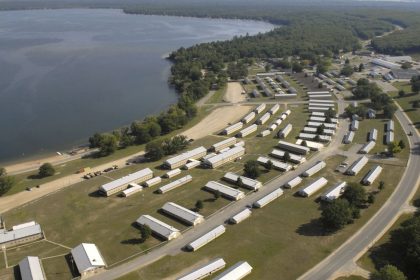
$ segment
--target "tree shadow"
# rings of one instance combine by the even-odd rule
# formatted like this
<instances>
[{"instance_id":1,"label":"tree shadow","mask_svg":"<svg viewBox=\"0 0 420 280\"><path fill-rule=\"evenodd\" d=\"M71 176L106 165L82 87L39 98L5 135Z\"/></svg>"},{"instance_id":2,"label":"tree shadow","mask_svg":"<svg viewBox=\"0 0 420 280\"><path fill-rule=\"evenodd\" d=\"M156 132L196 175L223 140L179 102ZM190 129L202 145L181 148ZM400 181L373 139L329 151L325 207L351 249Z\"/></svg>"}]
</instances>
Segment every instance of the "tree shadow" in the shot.
<instances>
[{"instance_id":1,"label":"tree shadow","mask_svg":"<svg viewBox=\"0 0 420 280\"><path fill-rule=\"evenodd\" d=\"M299 226L295 232L301 235L306 236L324 236L332 234L333 232L325 230L322 223L320 219L312 219L309 223L303 224Z\"/></svg>"},{"instance_id":2,"label":"tree shadow","mask_svg":"<svg viewBox=\"0 0 420 280\"><path fill-rule=\"evenodd\" d=\"M133 238L129 239L123 240L119 243L126 245L136 245L144 243L144 241L140 238Z\"/></svg>"},{"instance_id":3,"label":"tree shadow","mask_svg":"<svg viewBox=\"0 0 420 280\"><path fill-rule=\"evenodd\" d=\"M44 178L38 174L32 174L26 177L28 178L26 179L37 180Z\"/></svg>"}]
</instances>

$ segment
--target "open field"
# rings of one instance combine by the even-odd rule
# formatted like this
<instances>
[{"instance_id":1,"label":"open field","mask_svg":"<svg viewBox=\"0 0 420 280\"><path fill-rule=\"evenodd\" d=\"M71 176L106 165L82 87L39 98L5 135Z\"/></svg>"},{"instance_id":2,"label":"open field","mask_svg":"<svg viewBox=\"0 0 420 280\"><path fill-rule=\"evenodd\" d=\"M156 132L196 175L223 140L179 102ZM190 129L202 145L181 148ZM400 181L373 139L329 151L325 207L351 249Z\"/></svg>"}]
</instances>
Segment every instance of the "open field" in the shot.
<instances>
[{"instance_id":1,"label":"open field","mask_svg":"<svg viewBox=\"0 0 420 280\"><path fill-rule=\"evenodd\" d=\"M351 275L353 276L345 277L340 277L335 280L364 280L366 279L360 276Z\"/></svg>"},{"instance_id":2,"label":"open field","mask_svg":"<svg viewBox=\"0 0 420 280\"><path fill-rule=\"evenodd\" d=\"M246 100L246 94L242 94L244 90L240 82L228 82L226 91L223 99L227 102L232 103L236 103L241 102Z\"/></svg>"},{"instance_id":3,"label":"open field","mask_svg":"<svg viewBox=\"0 0 420 280\"><path fill-rule=\"evenodd\" d=\"M223 86L223 87L215 91L215 92L206 102L206 104L217 103L225 102L224 101L224 97L226 92L227 86Z\"/></svg>"},{"instance_id":4,"label":"open field","mask_svg":"<svg viewBox=\"0 0 420 280\"><path fill-rule=\"evenodd\" d=\"M413 94L411 90L411 86L409 82L396 82L392 84L399 90L404 90L406 94L403 98L398 96L398 92L391 92L390 94L398 104L399 104L410 119L415 127L419 130L420 130L420 109L418 108L414 108L412 107L412 103L417 100L420 101L420 95Z\"/></svg>"},{"instance_id":5,"label":"open field","mask_svg":"<svg viewBox=\"0 0 420 280\"><path fill-rule=\"evenodd\" d=\"M277 275L282 275L282 279L295 279L330 253L349 237L375 213L388 197L399 180L399 176L394 176L389 170L395 170L394 174L402 174L402 168L396 168L384 165L385 169L380 179L387 182L387 187L376 196L376 202L367 209L362 211L362 217L344 229L332 235L328 235L323 231L319 221L320 214L319 206L316 202L317 196L329 187L326 187L316 195L308 199L293 196L294 190L285 192L284 196L261 209L254 210L251 217L238 225L228 226L225 234L193 254L183 252L175 256L169 256L145 268L121 278L125 280L134 279L163 279L176 276L186 267L194 266L199 260L223 257L227 262L229 266L240 260L246 260L255 268L248 279L276 279ZM359 176L353 177L331 174L331 169L344 158L335 156L327 160L328 167L309 180L313 180L321 176L325 176L332 181L343 179L349 181L358 181L369 168L364 168Z\"/></svg>"}]
</instances>

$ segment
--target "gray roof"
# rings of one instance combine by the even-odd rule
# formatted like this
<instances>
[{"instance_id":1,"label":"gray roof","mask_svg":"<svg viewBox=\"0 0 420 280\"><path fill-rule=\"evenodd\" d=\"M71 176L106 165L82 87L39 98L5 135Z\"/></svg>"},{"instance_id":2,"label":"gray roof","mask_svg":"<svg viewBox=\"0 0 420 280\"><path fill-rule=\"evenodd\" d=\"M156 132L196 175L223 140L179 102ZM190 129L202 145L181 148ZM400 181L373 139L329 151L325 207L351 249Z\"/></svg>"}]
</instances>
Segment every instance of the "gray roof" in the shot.
<instances>
[{"instance_id":1,"label":"gray roof","mask_svg":"<svg viewBox=\"0 0 420 280\"><path fill-rule=\"evenodd\" d=\"M105 263L96 245L92 243L81 243L76 247L71 250L71 253L75 262L79 272L82 273L92 269L101 267L105 267Z\"/></svg>"},{"instance_id":2,"label":"gray roof","mask_svg":"<svg viewBox=\"0 0 420 280\"><path fill-rule=\"evenodd\" d=\"M23 280L44 280L46 279L44 275L40 261L38 257L34 256L27 256L19 262L19 267L21 278Z\"/></svg>"},{"instance_id":3,"label":"gray roof","mask_svg":"<svg viewBox=\"0 0 420 280\"><path fill-rule=\"evenodd\" d=\"M410 79L414 76L419 75L419 73L417 70L413 69L403 69L395 68L397 69L392 69L391 72L390 72L395 79Z\"/></svg>"},{"instance_id":4,"label":"gray roof","mask_svg":"<svg viewBox=\"0 0 420 280\"><path fill-rule=\"evenodd\" d=\"M40 225L39 224L35 224L35 225L17 229L16 230L4 231L0 232L0 244L5 243L35 235L43 233Z\"/></svg>"}]
</instances>

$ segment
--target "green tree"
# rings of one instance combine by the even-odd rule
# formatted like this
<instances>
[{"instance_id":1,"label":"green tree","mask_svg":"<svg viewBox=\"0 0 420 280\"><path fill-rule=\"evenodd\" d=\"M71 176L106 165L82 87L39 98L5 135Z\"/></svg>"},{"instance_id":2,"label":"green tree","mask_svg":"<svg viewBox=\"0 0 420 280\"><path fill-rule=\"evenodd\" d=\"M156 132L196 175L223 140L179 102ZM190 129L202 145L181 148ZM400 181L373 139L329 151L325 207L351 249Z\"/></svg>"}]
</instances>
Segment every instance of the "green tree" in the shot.
<instances>
[{"instance_id":1,"label":"green tree","mask_svg":"<svg viewBox=\"0 0 420 280\"><path fill-rule=\"evenodd\" d=\"M420 107L420 101L418 100L414 100L416 101L413 101L412 105L413 109L416 109Z\"/></svg>"},{"instance_id":2,"label":"green tree","mask_svg":"<svg viewBox=\"0 0 420 280\"><path fill-rule=\"evenodd\" d=\"M0 177L8 175L7 174L7 172L5 168L4 167L0 167Z\"/></svg>"},{"instance_id":3,"label":"green tree","mask_svg":"<svg viewBox=\"0 0 420 280\"><path fill-rule=\"evenodd\" d=\"M342 196L342 198L347 200L350 204L352 206L359 208L361 208L364 204L366 200L366 191L364 187L357 183L349 183L346 188Z\"/></svg>"},{"instance_id":4,"label":"green tree","mask_svg":"<svg viewBox=\"0 0 420 280\"><path fill-rule=\"evenodd\" d=\"M265 165L265 168L268 170L272 170L273 166L273 162L270 160L268 160Z\"/></svg>"},{"instance_id":5,"label":"green tree","mask_svg":"<svg viewBox=\"0 0 420 280\"><path fill-rule=\"evenodd\" d=\"M354 72L354 70L352 66L348 64L347 64L342 68L341 73L341 74L347 77L351 76Z\"/></svg>"},{"instance_id":6,"label":"green tree","mask_svg":"<svg viewBox=\"0 0 420 280\"><path fill-rule=\"evenodd\" d=\"M387 118L391 119L394 115L397 109L397 107L393 104L389 104L385 105L383 109L384 115Z\"/></svg>"},{"instance_id":7,"label":"green tree","mask_svg":"<svg viewBox=\"0 0 420 280\"><path fill-rule=\"evenodd\" d=\"M98 151L99 156L104 157L102 156L107 156L113 153L117 150L118 146L117 140L115 136L111 134L104 134L103 133L102 138L99 144L99 153Z\"/></svg>"},{"instance_id":8,"label":"green tree","mask_svg":"<svg viewBox=\"0 0 420 280\"><path fill-rule=\"evenodd\" d=\"M316 133L319 135L323 134L323 132L325 128L324 124L322 124L316 128Z\"/></svg>"},{"instance_id":9,"label":"green tree","mask_svg":"<svg viewBox=\"0 0 420 280\"><path fill-rule=\"evenodd\" d=\"M363 72L365 68L363 63L360 63L358 68L359 72Z\"/></svg>"},{"instance_id":10,"label":"green tree","mask_svg":"<svg viewBox=\"0 0 420 280\"><path fill-rule=\"evenodd\" d=\"M146 143L145 152L146 152L145 156L151 161L157 161L163 158L164 156L164 152L161 141L154 141L147 144Z\"/></svg>"},{"instance_id":11,"label":"green tree","mask_svg":"<svg viewBox=\"0 0 420 280\"><path fill-rule=\"evenodd\" d=\"M101 139L102 141L102 135L100 133L96 133L91 137L89 139L90 148L95 148L99 147L100 143Z\"/></svg>"},{"instance_id":12,"label":"green tree","mask_svg":"<svg viewBox=\"0 0 420 280\"><path fill-rule=\"evenodd\" d=\"M321 215L321 220L325 227L330 230L335 230L343 228L344 226L352 221L351 207L348 201L344 199L337 199L330 203L326 204L323 208Z\"/></svg>"},{"instance_id":13,"label":"green tree","mask_svg":"<svg viewBox=\"0 0 420 280\"><path fill-rule=\"evenodd\" d=\"M289 152L286 151L284 154L283 159L286 163L290 161L291 157Z\"/></svg>"},{"instance_id":14,"label":"green tree","mask_svg":"<svg viewBox=\"0 0 420 280\"><path fill-rule=\"evenodd\" d=\"M197 200L195 204L195 207L198 213L202 208L203 210L204 205L202 200Z\"/></svg>"},{"instance_id":15,"label":"green tree","mask_svg":"<svg viewBox=\"0 0 420 280\"><path fill-rule=\"evenodd\" d=\"M385 187L385 182L384 181L380 181L379 184L379 188L378 186L379 190L383 190Z\"/></svg>"},{"instance_id":16,"label":"green tree","mask_svg":"<svg viewBox=\"0 0 420 280\"><path fill-rule=\"evenodd\" d=\"M245 175L249 177L254 179L259 177L261 173L260 169L259 168L259 163L255 160L250 160L245 163L244 168Z\"/></svg>"},{"instance_id":17,"label":"green tree","mask_svg":"<svg viewBox=\"0 0 420 280\"><path fill-rule=\"evenodd\" d=\"M418 94L420 91L420 75L416 76L413 76L411 80L411 85L412 91L416 94Z\"/></svg>"},{"instance_id":18,"label":"green tree","mask_svg":"<svg viewBox=\"0 0 420 280\"><path fill-rule=\"evenodd\" d=\"M402 140L400 140L398 144L398 145L401 149L401 150L405 149L406 146L404 141Z\"/></svg>"},{"instance_id":19,"label":"green tree","mask_svg":"<svg viewBox=\"0 0 420 280\"><path fill-rule=\"evenodd\" d=\"M404 90L400 90L398 93L399 97L401 98L405 96L406 94Z\"/></svg>"},{"instance_id":20,"label":"green tree","mask_svg":"<svg viewBox=\"0 0 420 280\"><path fill-rule=\"evenodd\" d=\"M52 176L55 174L55 170L51 163L45 163L40 166L38 174L41 178Z\"/></svg>"},{"instance_id":21,"label":"green tree","mask_svg":"<svg viewBox=\"0 0 420 280\"><path fill-rule=\"evenodd\" d=\"M401 148L398 143L394 142L392 142L388 144L388 148L389 152L393 153L391 154L396 154L400 152L401 152Z\"/></svg>"},{"instance_id":22,"label":"green tree","mask_svg":"<svg viewBox=\"0 0 420 280\"><path fill-rule=\"evenodd\" d=\"M6 193L14 186L15 182L15 178L11 176L6 176L4 175L0 177L0 196L4 195Z\"/></svg>"},{"instance_id":23,"label":"green tree","mask_svg":"<svg viewBox=\"0 0 420 280\"><path fill-rule=\"evenodd\" d=\"M369 279L372 280L405 280L407 279L403 272L402 272L396 267L392 265L385 265L385 266L381 268L378 272L373 272L370 277Z\"/></svg>"},{"instance_id":24,"label":"green tree","mask_svg":"<svg viewBox=\"0 0 420 280\"><path fill-rule=\"evenodd\" d=\"M213 194L215 200L219 199L221 196L221 192L218 190L216 190Z\"/></svg>"},{"instance_id":25,"label":"green tree","mask_svg":"<svg viewBox=\"0 0 420 280\"><path fill-rule=\"evenodd\" d=\"M142 243L146 241L148 239L149 239L152 233L152 231L150 227L147 225L145 224L141 226L140 229L141 238L140 239Z\"/></svg>"},{"instance_id":26,"label":"green tree","mask_svg":"<svg viewBox=\"0 0 420 280\"><path fill-rule=\"evenodd\" d=\"M375 198L374 194L370 193L368 196L367 201L369 204L373 204L375 202Z\"/></svg>"}]
</instances>

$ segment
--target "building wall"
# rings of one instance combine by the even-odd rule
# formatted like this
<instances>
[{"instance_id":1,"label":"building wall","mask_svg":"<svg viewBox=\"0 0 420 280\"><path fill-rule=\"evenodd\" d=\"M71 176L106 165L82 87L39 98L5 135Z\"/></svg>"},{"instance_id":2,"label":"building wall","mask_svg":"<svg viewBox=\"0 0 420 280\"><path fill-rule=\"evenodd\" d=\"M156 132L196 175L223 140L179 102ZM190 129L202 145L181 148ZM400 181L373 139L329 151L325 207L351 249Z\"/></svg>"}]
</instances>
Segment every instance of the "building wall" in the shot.
<instances>
[{"instance_id":1,"label":"building wall","mask_svg":"<svg viewBox=\"0 0 420 280\"><path fill-rule=\"evenodd\" d=\"M43 239L43 233L39 233L41 234L38 234L12 241L0 244L0 245L6 247L4 248L8 248L23 244L38 240Z\"/></svg>"}]
</instances>

